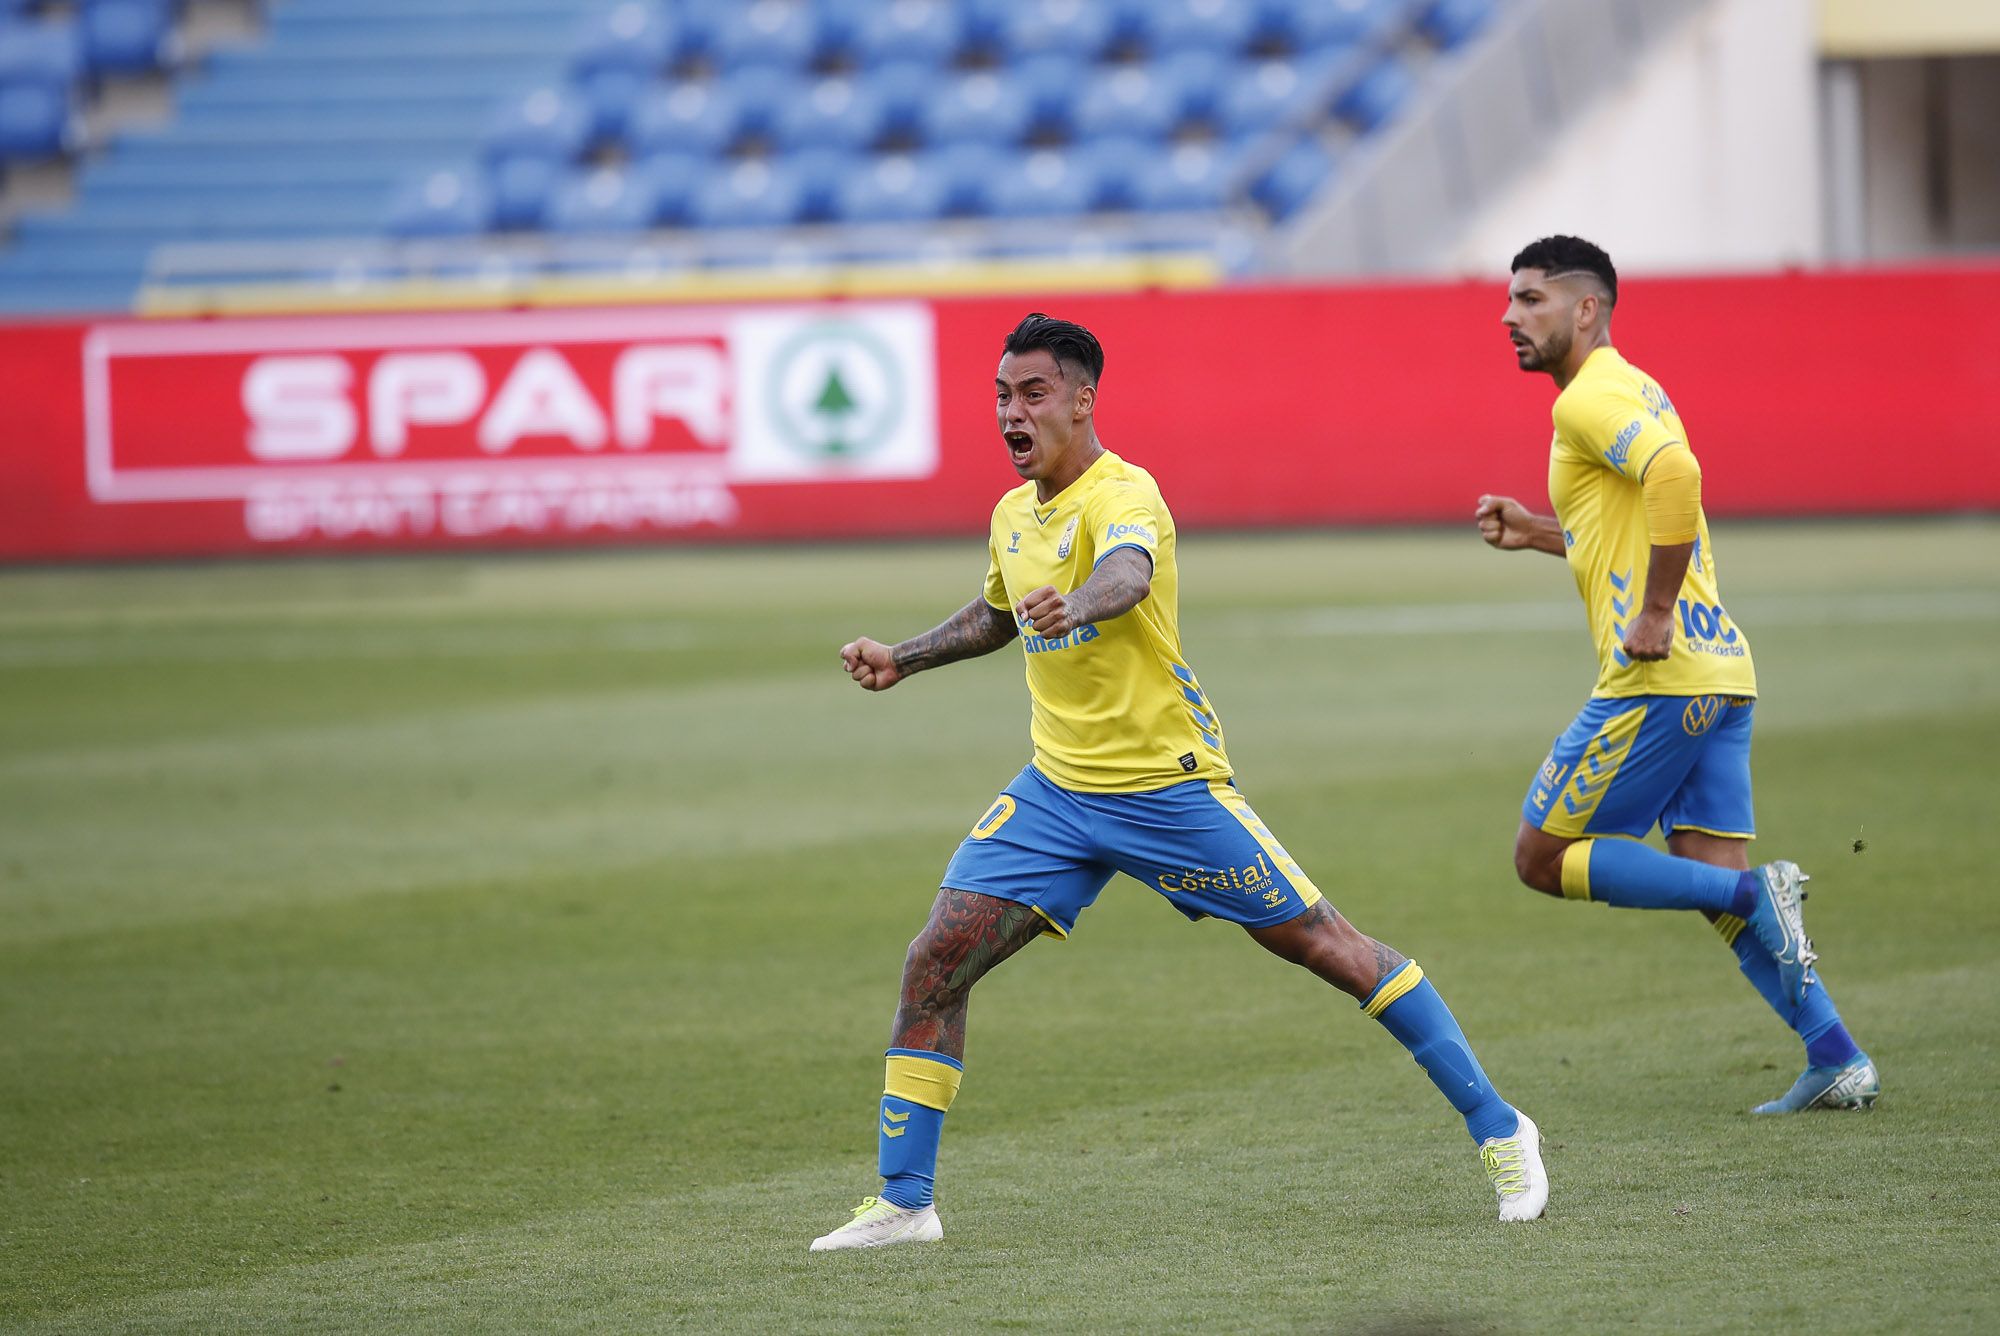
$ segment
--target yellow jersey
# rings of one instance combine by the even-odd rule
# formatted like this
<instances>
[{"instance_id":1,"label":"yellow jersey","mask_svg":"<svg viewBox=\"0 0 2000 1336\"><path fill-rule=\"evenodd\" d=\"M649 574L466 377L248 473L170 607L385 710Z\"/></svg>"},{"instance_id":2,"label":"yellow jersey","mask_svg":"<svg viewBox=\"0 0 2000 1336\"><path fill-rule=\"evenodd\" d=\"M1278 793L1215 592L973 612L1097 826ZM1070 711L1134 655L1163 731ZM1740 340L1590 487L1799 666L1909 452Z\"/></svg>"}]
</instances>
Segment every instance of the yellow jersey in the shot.
<instances>
[{"instance_id":1,"label":"yellow jersey","mask_svg":"<svg viewBox=\"0 0 2000 1336\"><path fill-rule=\"evenodd\" d=\"M1231 776L1220 723L1179 646L1174 522L1151 475L1106 450L1079 478L1044 504L1031 481L1006 493L992 512L985 597L990 605L1010 612L1023 596L1043 586L1074 593L1104 557L1121 546L1142 549L1153 562L1149 594L1121 616L1053 638L1040 637L1016 614L1025 655L1035 767L1061 788L1090 793L1138 793L1193 779L1214 780Z\"/></svg>"},{"instance_id":2,"label":"yellow jersey","mask_svg":"<svg viewBox=\"0 0 2000 1336\"><path fill-rule=\"evenodd\" d=\"M1719 595L1715 553L1704 514L1697 510L1694 550L1676 602L1670 656L1658 662L1632 661L1621 649L1627 623L1642 605L1651 547L1641 486L1652 463L1664 451L1690 448L1678 411L1658 383L1609 347L1594 350L1555 402L1548 492L1563 533L1567 561L1584 602L1600 666L1594 697L1730 695L1753 698L1757 688L1748 639L1725 611Z\"/></svg>"}]
</instances>

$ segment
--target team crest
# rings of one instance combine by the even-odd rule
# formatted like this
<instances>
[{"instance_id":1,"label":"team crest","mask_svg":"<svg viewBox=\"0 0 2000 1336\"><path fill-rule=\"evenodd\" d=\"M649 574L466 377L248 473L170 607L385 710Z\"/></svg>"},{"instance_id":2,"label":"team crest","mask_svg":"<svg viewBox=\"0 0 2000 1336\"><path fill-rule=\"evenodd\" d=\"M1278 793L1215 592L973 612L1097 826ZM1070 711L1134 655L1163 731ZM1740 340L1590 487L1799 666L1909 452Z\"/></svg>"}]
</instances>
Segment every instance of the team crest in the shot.
<instances>
[{"instance_id":1,"label":"team crest","mask_svg":"<svg viewBox=\"0 0 2000 1336\"><path fill-rule=\"evenodd\" d=\"M1073 516L1064 530L1059 541L1056 554L1059 559L1066 559L1070 555L1079 523L1080 516Z\"/></svg>"}]
</instances>

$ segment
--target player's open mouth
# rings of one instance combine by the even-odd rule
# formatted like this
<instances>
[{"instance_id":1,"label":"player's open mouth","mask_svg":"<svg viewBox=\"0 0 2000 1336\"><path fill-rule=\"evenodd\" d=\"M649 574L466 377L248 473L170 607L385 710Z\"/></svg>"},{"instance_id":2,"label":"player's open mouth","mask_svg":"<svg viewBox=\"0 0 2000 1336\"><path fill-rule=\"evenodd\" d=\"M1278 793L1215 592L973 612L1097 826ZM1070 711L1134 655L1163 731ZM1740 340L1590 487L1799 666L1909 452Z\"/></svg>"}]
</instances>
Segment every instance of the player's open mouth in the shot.
<instances>
[{"instance_id":1,"label":"player's open mouth","mask_svg":"<svg viewBox=\"0 0 2000 1336\"><path fill-rule=\"evenodd\" d=\"M1004 436L1012 460L1017 464L1026 461L1032 450L1032 439L1024 432L1007 432Z\"/></svg>"}]
</instances>

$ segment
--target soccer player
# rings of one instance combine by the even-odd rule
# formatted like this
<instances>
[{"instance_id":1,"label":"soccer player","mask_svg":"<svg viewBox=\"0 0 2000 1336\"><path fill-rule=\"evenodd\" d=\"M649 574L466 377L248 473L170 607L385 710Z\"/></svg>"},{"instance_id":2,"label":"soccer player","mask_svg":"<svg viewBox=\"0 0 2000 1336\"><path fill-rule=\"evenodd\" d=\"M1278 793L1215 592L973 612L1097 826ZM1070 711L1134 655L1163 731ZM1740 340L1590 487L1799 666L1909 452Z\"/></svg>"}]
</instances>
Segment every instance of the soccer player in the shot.
<instances>
[{"instance_id":1,"label":"soccer player","mask_svg":"<svg viewBox=\"0 0 2000 1336\"><path fill-rule=\"evenodd\" d=\"M1005 494L992 513L985 589L937 629L890 647L863 637L841 648L842 665L863 689L883 692L915 673L1022 643L1031 703L1032 759L973 825L946 869L928 922L907 952L879 1113L880 1196L865 1198L851 1221L812 1243L813 1252L940 1239L933 1187L940 1132L962 1078L969 991L985 973L1041 935L1066 937L1116 871L1154 888L1191 921L1210 916L1242 925L1260 945L1350 994L1408 1050L1462 1117L1497 1192L1501 1220L1530 1220L1543 1214L1548 1190L1535 1123L1500 1098L1437 990L1416 963L1360 933L1333 909L1233 785L1219 718L1179 645L1175 524L1151 476L1100 445L1092 422L1104 353L1089 330L1037 312L1007 335L995 382L997 428L1022 485Z\"/></svg>"},{"instance_id":2,"label":"soccer player","mask_svg":"<svg viewBox=\"0 0 2000 1336\"><path fill-rule=\"evenodd\" d=\"M1817 973L1801 910L1803 873L1790 861L1750 868L1746 847L1754 835L1749 759L1756 684L1748 639L1720 602L1715 552L1700 504L1701 473L1676 407L1657 382L1624 359L1610 341L1618 278L1606 252L1585 240L1555 235L1536 241L1515 256L1505 321L1521 370L1550 374L1557 387L1549 480L1554 516L1533 514L1511 497L1482 495L1475 516L1484 541L1503 550L1531 549L1566 558L1586 607L1600 671L1590 700L1560 737L1528 788L1515 848L1515 871L1526 885L1547 894L1623 907L1701 911L1734 950L1742 973L1806 1045L1806 1070L1788 1092L1752 1110L1760 1115L1870 1106L1881 1089L1875 1064L1855 1044ZM1656 823L1666 840L1666 854L1639 842Z\"/></svg>"}]
</instances>

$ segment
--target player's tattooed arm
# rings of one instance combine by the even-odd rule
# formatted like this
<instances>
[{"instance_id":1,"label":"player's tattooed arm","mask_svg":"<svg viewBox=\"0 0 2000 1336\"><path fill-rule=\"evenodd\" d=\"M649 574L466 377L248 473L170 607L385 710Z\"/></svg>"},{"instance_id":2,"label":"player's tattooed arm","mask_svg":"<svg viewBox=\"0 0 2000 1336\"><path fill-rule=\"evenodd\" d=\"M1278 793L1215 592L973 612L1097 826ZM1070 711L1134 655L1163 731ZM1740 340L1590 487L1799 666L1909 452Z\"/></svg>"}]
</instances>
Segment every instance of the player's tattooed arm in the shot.
<instances>
[{"instance_id":1,"label":"player's tattooed arm","mask_svg":"<svg viewBox=\"0 0 2000 1336\"><path fill-rule=\"evenodd\" d=\"M1129 611L1149 595L1153 567L1151 557L1136 547L1120 547L1101 560L1081 587L1066 596L1048 585L1027 594L1016 607L1016 613L1028 622L1039 636L1054 638L1086 625L1109 620Z\"/></svg>"},{"instance_id":2,"label":"player's tattooed arm","mask_svg":"<svg viewBox=\"0 0 2000 1336\"><path fill-rule=\"evenodd\" d=\"M925 669L994 652L1017 637L1015 621L1006 610L993 607L983 596L973 600L944 623L928 632L900 643L892 651L894 662L901 675L906 676Z\"/></svg>"},{"instance_id":3,"label":"player's tattooed arm","mask_svg":"<svg viewBox=\"0 0 2000 1336\"><path fill-rule=\"evenodd\" d=\"M891 1047L935 1051L954 1058L963 1058L969 990L979 978L1041 933L1045 921L1025 904L946 887L939 892L928 924L912 944L906 959L899 1006L892 1026Z\"/></svg>"},{"instance_id":4,"label":"player's tattooed arm","mask_svg":"<svg viewBox=\"0 0 2000 1336\"><path fill-rule=\"evenodd\" d=\"M929 632L891 647L864 637L841 647L841 662L854 681L869 691L883 691L911 674L932 667L990 653L1015 638L1017 630L1010 612L992 607L982 596L973 600L944 623Z\"/></svg>"}]
</instances>

